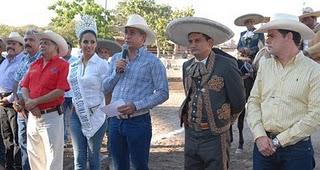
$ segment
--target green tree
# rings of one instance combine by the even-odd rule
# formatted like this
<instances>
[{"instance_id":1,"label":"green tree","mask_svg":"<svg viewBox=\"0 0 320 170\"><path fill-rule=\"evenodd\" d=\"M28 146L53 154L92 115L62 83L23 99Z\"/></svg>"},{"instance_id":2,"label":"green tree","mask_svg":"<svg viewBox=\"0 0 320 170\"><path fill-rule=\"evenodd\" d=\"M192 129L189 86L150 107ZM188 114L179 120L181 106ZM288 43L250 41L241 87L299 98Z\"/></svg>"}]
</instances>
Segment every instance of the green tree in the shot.
<instances>
[{"instance_id":1,"label":"green tree","mask_svg":"<svg viewBox=\"0 0 320 170\"><path fill-rule=\"evenodd\" d=\"M113 35L112 28L113 22L114 20L109 11L105 9L101 6L97 4L94 0L73 0L69 1L65 0L57 0L53 5L49 6L49 10L55 11L56 15L51 21L49 28L59 33L64 36L68 40L74 43L78 43L75 33L74 28L74 24L73 20L76 14L85 14L93 16L95 19L97 24L98 34L97 36L100 38L106 38L110 39Z\"/></svg>"},{"instance_id":2,"label":"green tree","mask_svg":"<svg viewBox=\"0 0 320 170\"><path fill-rule=\"evenodd\" d=\"M45 29L34 25L28 25L17 27L5 25L0 24L0 37L8 37L11 32L17 32L22 36L24 36L24 34L27 30L32 29L39 30L37 31L42 31Z\"/></svg>"},{"instance_id":3,"label":"green tree","mask_svg":"<svg viewBox=\"0 0 320 170\"><path fill-rule=\"evenodd\" d=\"M165 30L168 23L173 19L178 17L187 16L191 16L194 14L194 10L192 8L188 8L184 10L180 10L174 11L170 6L166 5L158 4L153 0L126 0L118 3L118 4L115 10L113 10L116 20L114 21L115 25L120 26L126 25L125 24L128 16L135 13L140 15L145 18L148 24L155 32L157 36L157 41L156 39L155 45L157 48L157 54L159 55L161 50L163 52L172 50L172 45L169 44L165 34Z\"/></svg>"}]
</instances>

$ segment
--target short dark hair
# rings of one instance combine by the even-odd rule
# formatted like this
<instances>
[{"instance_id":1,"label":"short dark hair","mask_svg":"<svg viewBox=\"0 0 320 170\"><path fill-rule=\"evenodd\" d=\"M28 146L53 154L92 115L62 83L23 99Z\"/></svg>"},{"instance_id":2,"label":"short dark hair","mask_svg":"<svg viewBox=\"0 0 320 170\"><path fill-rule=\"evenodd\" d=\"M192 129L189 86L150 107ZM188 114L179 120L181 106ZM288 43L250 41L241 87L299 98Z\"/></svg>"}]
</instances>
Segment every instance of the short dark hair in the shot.
<instances>
[{"instance_id":1,"label":"short dark hair","mask_svg":"<svg viewBox=\"0 0 320 170\"><path fill-rule=\"evenodd\" d=\"M294 31L282 29L280 29L278 30L283 37L285 37L290 31L293 35L293 40L296 46L299 47L301 42L301 37L300 33Z\"/></svg>"},{"instance_id":2,"label":"short dark hair","mask_svg":"<svg viewBox=\"0 0 320 170\"><path fill-rule=\"evenodd\" d=\"M95 32L91 30L87 30L83 31L80 35L79 40L81 42L84 34L89 33L93 34L94 35L96 40L97 40L97 36Z\"/></svg>"},{"instance_id":3,"label":"short dark hair","mask_svg":"<svg viewBox=\"0 0 320 170\"><path fill-rule=\"evenodd\" d=\"M202 34L208 42L209 39L213 39L212 38L205 34L198 32L190 32L188 35L189 38L190 34L194 33L201 34Z\"/></svg>"}]
</instances>

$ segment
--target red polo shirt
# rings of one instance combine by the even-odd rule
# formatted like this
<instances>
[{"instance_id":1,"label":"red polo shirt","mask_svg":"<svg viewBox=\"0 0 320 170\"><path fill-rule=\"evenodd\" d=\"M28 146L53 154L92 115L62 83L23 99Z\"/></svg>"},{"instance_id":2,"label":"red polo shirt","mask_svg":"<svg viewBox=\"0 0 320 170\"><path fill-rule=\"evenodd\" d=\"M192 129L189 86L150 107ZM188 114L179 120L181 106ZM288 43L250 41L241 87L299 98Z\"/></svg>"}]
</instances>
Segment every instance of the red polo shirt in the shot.
<instances>
[{"instance_id":1,"label":"red polo shirt","mask_svg":"<svg viewBox=\"0 0 320 170\"><path fill-rule=\"evenodd\" d=\"M60 89L66 91L70 89L69 85L67 81L67 77L69 69L69 63L62 59L57 56L55 56L47 63L45 67L42 66L44 61L43 57L40 58L33 63L30 67L21 84L22 87L29 89L29 95L31 99L33 99L47 94L52 91L56 89ZM62 104L64 100L64 96L63 95L52 101L38 105L41 111L42 110L55 107Z\"/></svg>"}]
</instances>

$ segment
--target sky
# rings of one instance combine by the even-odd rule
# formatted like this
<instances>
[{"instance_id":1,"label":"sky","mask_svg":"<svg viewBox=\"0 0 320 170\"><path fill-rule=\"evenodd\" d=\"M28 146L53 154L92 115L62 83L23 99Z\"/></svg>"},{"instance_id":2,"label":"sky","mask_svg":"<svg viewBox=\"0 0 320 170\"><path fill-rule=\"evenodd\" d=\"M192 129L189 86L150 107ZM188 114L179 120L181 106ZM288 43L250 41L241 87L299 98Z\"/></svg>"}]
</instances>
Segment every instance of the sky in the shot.
<instances>
[{"instance_id":1,"label":"sky","mask_svg":"<svg viewBox=\"0 0 320 170\"><path fill-rule=\"evenodd\" d=\"M239 16L250 13L257 13L266 16L272 16L276 13L287 13L295 15L300 15L302 12L302 8L309 6L316 10L320 10L320 0L155 0L157 3L170 5L175 9L182 9L189 6L195 9L195 14L194 16L207 18L221 23L227 26L234 31L236 40L240 32L246 29L243 27L235 26L233 22ZM1 5L0 24L5 24L13 26L20 26L30 24L41 26L45 26L50 22L50 18L54 17L54 12L48 10L48 6L57 0L2 0ZM119 0L107 0L107 8L111 9L115 7ZM104 7L106 0L96 0L96 2Z\"/></svg>"}]
</instances>

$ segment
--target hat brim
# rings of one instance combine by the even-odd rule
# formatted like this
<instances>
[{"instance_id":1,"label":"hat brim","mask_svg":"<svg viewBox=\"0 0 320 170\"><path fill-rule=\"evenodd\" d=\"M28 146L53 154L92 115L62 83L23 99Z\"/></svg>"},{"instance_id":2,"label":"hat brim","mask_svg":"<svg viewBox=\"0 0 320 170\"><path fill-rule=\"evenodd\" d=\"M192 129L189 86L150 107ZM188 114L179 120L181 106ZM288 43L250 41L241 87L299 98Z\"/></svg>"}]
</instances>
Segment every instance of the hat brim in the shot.
<instances>
[{"instance_id":1,"label":"hat brim","mask_svg":"<svg viewBox=\"0 0 320 170\"><path fill-rule=\"evenodd\" d=\"M124 33L125 33L125 29L126 27L130 27L139 29L143 31L147 34L145 42L145 45L152 45L154 42L156 38L156 36L154 32L155 31L153 31L148 27L144 25L138 24L131 24L133 25L128 25L119 27L119 30Z\"/></svg>"},{"instance_id":2,"label":"hat brim","mask_svg":"<svg viewBox=\"0 0 320 170\"><path fill-rule=\"evenodd\" d=\"M234 22L235 25L240 26L246 26L245 23L246 21L250 19L251 20L253 20L254 25L261 23L264 21L264 17L262 15L258 14L245 14L247 15L243 15L237 18L236 19Z\"/></svg>"},{"instance_id":3,"label":"hat brim","mask_svg":"<svg viewBox=\"0 0 320 170\"><path fill-rule=\"evenodd\" d=\"M2 39L5 41L6 45L8 41L13 41L18 42L24 46L25 45L24 38L22 37L14 37L10 38L6 38Z\"/></svg>"},{"instance_id":4,"label":"hat brim","mask_svg":"<svg viewBox=\"0 0 320 170\"><path fill-rule=\"evenodd\" d=\"M306 13L304 14L299 16L300 21L302 18L309 17L313 17L311 16L316 17L320 17L320 11L314 11L316 12Z\"/></svg>"},{"instance_id":5,"label":"hat brim","mask_svg":"<svg viewBox=\"0 0 320 170\"><path fill-rule=\"evenodd\" d=\"M307 40L312 39L315 35L315 34L310 28L298 21L293 21L289 20L285 21L279 20L274 20L263 25L258 29L253 32L260 33L265 33L269 31L270 30L276 29L289 30L297 32L300 34L303 40Z\"/></svg>"},{"instance_id":6,"label":"hat brim","mask_svg":"<svg viewBox=\"0 0 320 170\"><path fill-rule=\"evenodd\" d=\"M171 21L168 25L166 29L166 33L168 38L175 43L184 46L188 46L189 42L188 41L188 37L190 33L195 32L204 34L208 36L213 39L214 45L217 45L225 42L232 38L234 34L231 29L219 23L205 18L195 17L183 17L185 18L181 18Z\"/></svg>"},{"instance_id":7,"label":"hat brim","mask_svg":"<svg viewBox=\"0 0 320 170\"><path fill-rule=\"evenodd\" d=\"M104 48L108 49L111 53L112 55L118 52L122 51L122 48L120 44L114 41L108 40L98 39L97 46L97 48Z\"/></svg>"},{"instance_id":8,"label":"hat brim","mask_svg":"<svg viewBox=\"0 0 320 170\"><path fill-rule=\"evenodd\" d=\"M40 39L38 40L44 39L48 39L56 43L59 49L59 54L57 54L61 57L62 57L66 56L68 51L68 47L67 43L64 38L60 35L54 32L45 32L41 33L37 33L36 36Z\"/></svg>"}]
</instances>

